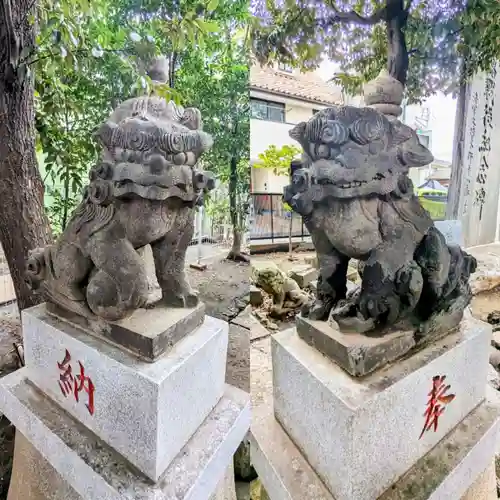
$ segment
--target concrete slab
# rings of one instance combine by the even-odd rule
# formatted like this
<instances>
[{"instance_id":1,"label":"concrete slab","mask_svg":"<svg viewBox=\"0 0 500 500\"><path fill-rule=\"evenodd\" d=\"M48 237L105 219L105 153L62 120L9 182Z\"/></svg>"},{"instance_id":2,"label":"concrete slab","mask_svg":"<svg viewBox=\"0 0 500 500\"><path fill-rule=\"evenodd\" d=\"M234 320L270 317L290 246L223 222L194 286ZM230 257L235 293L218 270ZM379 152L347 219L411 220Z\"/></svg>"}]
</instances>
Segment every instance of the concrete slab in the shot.
<instances>
[{"instance_id":1,"label":"concrete slab","mask_svg":"<svg viewBox=\"0 0 500 500\"><path fill-rule=\"evenodd\" d=\"M434 223L436 228L442 233L445 238L447 244L457 245L463 247L464 243L463 233L462 228L462 224L460 220L445 220L441 221L435 221Z\"/></svg>"},{"instance_id":2,"label":"concrete slab","mask_svg":"<svg viewBox=\"0 0 500 500\"><path fill-rule=\"evenodd\" d=\"M292 270L289 276L296 281L299 286L303 289L307 287L312 281L317 281L319 274L318 269L308 266L298 266Z\"/></svg>"},{"instance_id":3,"label":"concrete slab","mask_svg":"<svg viewBox=\"0 0 500 500\"><path fill-rule=\"evenodd\" d=\"M250 296L249 301L251 305L255 307L259 307L263 302L263 294L262 290L257 287L251 284L250 289Z\"/></svg>"},{"instance_id":4,"label":"concrete slab","mask_svg":"<svg viewBox=\"0 0 500 500\"><path fill-rule=\"evenodd\" d=\"M249 305L244 309L234 318L230 322L234 324L250 330L254 324L256 320L252 314L252 307Z\"/></svg>"},{"instance_id":5,"label":"concrete slab","mask_svg":"<svg viewBox=\"0 0 500 500\"><path fill-rule=\"evenodd\" d=\"M461 500L498 500L497 489L497 484L495 467L495 463L493 461L487 468L476 480L466 493Z\"/></svg>"},{"instance_id":6,"label":"concrete slab","mask_svg":"<svg viewBox=\"0 0 500 500\"><path fill-rule=\"evenodd\" d=\"M469 248L466 250L477 259L478 265L476 272L471 277L470 281L472 290L475 295L494 290L500 286L500 244L493 244Z\"/></svg>"},{"instance_id":7,"label":"concrete slab","mask_svg":"<svg viewBox=\"0 0 500 500\"><path fill-rule=\"evenodd\" d=\"M401 477L397 483L383 494L378 500L446 500L470 497L468 490L475 487L474 483L493 462L499 430L499 407L489 402L485 402L472 412L425 456L413 467ZM473 500L487 500L487 497L479 496Z\"/></svg>"},{"instance_id":8,"label":"concrete slab","mask_svg":"<svg viewBox=\"0 0 500 500\"><path fill-rule=\"evenodd\" d=\"M45 305L47 312L73 325L82 327L86 333L108 341L114 345L121 347L129 351L147 361L154 361L166 353L177 343L203 323L205 314L205 307L203 303L199 303L195 308L173 308L160 305L147 309L138 309L129 317L119 321L103 324L103 328L98 331L93 330L86 319L63 309L54 304L49 303ZM35 311L39 310L41 306L36 306ZM29 309L26 314L31 314Z\"/></svg>"}]
</instances>

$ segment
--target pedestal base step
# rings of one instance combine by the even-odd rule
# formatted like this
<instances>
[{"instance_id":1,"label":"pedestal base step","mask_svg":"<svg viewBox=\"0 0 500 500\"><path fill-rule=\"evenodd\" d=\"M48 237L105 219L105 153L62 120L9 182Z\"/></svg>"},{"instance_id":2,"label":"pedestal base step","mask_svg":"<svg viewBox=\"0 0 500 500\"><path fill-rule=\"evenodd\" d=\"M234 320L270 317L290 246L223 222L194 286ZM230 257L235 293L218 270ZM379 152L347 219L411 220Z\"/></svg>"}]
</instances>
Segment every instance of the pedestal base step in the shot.
<instances>
[{"instance_id":1,"label":"pedestal base step","mask_svg":"<svg viewBox=\"0 0 500 500\"><path fill-rule=\"evenodd\" d=\"M494 459L499 427L499 409L489 401L482 404L451 432L432 450L420 460L389 489L377 500L457 500L463 498L479 476L490 466ZM271 500L357 500L352 498L333 497L319 477L270 412L266 412L268 416L257 415L253 417L260 422L252 426L250 439L252 463ZM485 496L474 500L487 500ZM383 436L380 444L383 448Z\"/></svg>"},{"instance_id":2,"label":"pedestal base step","mask_svg":"<svg viewBox=\"0 0 500 500\"><path fill-rule=\"evenodd\" d=\"M125 459L33 386L26 378L26 368L3 378L0 384L0 404L8 418L73 489L86 500L209 500L231 462L234 452L247 433L250 423L250 403L248 394L228 385L223 397L155 485L139 472Z\"/></svg>"},{"instance_id":3,"label":"pedestal base step","mask_svg":"<svg viewBox=\"0 0 500 500\"><path fill-rule=\"evenodd\" d=\"M82 328L84 332L105 340L134 354L146 361L153 362L165 354L177 343L203 324L205 313L205 307L203 303L199 303L195 308L176 308L159 305L148 309L138 309L129 317L122 320L106 324L96 329L84 318L67 311L56 305L47 302L46 310L57 318ZM41 305L31 309L29 313L41 312L45 306Z\"/></svg>"}]
</instances>

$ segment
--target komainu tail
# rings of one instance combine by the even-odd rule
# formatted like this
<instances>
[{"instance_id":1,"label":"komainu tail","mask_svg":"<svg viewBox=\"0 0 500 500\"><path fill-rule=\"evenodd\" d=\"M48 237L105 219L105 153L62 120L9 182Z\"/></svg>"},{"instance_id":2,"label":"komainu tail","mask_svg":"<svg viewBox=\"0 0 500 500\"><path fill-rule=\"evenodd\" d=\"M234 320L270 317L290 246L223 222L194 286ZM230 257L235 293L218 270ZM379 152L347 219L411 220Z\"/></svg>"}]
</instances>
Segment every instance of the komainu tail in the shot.
<instances>
[{"instance_id":1,"label":"komainu tail","mask_svg":"<svg viewBox=\"0 0 500 500\"><path fill-rule=\"evenodd\" d=\"M477 267L476 259L456 245L447 245L444 236L433 226L416 249L415 260L419 265L424 279L424 284L417 312L422 319L427 319L432 315L446 310L464 308L469 304L472 298L472 292L469 282L470 275L475 272Z\"/></svg>"}]
</instances>

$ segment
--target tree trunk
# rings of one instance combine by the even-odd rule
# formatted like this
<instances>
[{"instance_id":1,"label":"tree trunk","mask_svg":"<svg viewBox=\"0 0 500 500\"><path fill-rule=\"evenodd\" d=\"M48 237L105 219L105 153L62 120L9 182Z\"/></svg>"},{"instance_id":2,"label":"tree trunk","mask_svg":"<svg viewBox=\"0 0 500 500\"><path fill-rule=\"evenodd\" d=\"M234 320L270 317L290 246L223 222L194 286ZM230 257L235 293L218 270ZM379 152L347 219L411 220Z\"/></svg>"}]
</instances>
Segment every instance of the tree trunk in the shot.
<instances>
[{"instance_id":1,"label":"tree trunk","mask_svg":"<svg viewBox=\"0 0 500 500\"><path fill-rule=\"evenodd\" d=\"M247 261L247 257L243 254L241 249L242 245L243 236L240 230L234 227L233 228L233 240L232 247L229 254L227 258L232 260L236 260Z\"/></svg>"},{"instance_id":2,"label":"tree trunk","mask_svg":"<svg viewBox=\"0 0 500 500\"><path fill-rule=\"evenodd\" d=\"M29 250L46 245L51 241L51 233L49 223L44 211L44 188L37 166L35 150L34 105L34 86L33 77L19 61L19 54L34 48L34 27L29 22L30 7L35 3L31 0L0 0L0 204L0 240L8 263L20 310L37 303L41 299L34 295L24 280L25 265Z\"/></svg>"},{"instance_id":3,"label":"tree trunk","mask_svg":"<svg viewBox=\"0 0 500 500\"><path fill-rule=\"evenodd\" d=\"M169 87L173 89L175 88L176 74L176 69L178 57L178 53L177 52L173 52L170 57L169 60L169 79L168 83Z\"/></svg>"},{"instance_id":4,"label":"tree trunk","mask_svg":"<svg viewBox=\"0 0 500 500\"><path fill-rule=\"evenodd\" d=\"M403 0L387 0L387 12L386 23L388 43L388 71L391 76L399 81L404 85L406 84L409 63L409 59L404 32L403 31L407 24L408 13L405 9Z\"/></svg>"},{"instance_id":5,"label":"tree trunk","mask_svg":"<svg viewBox=\"0 0 500 500\"><path fill-rule=\"evenodd\" d=\"M243 253L241 248L243 236L239 217L239 212L237 204L237 195L238 173L237 169L238 163L236 156L232 156L230 162L229 196L231 222L233 229L233 241L232 248L227 257L227 259L238 261L248 262L249 260L248 256Z\"/></svg>"}]
</instances>

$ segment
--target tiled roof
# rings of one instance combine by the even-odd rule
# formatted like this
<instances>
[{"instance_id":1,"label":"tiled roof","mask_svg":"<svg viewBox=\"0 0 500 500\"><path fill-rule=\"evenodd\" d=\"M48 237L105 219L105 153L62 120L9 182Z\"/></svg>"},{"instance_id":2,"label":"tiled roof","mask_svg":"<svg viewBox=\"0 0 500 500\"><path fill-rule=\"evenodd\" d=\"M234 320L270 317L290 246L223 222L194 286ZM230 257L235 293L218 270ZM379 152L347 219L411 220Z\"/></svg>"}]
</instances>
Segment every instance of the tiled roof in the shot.
<instances>
[{"instance_id":1,"label":"tiled roof","mask_svg":"<svg viewBox=\"0 0 500 500\"><path fill-rule=\"evenodd\" d=\"M250 88L254 90L265 91L283 96L287 96L326 105L340 104L342 101L342 94L338 87L331 86L314 73L288 73L268 67L262 67L255 65L251 67L250 76Z\"/></svg>"}]
</instances>

